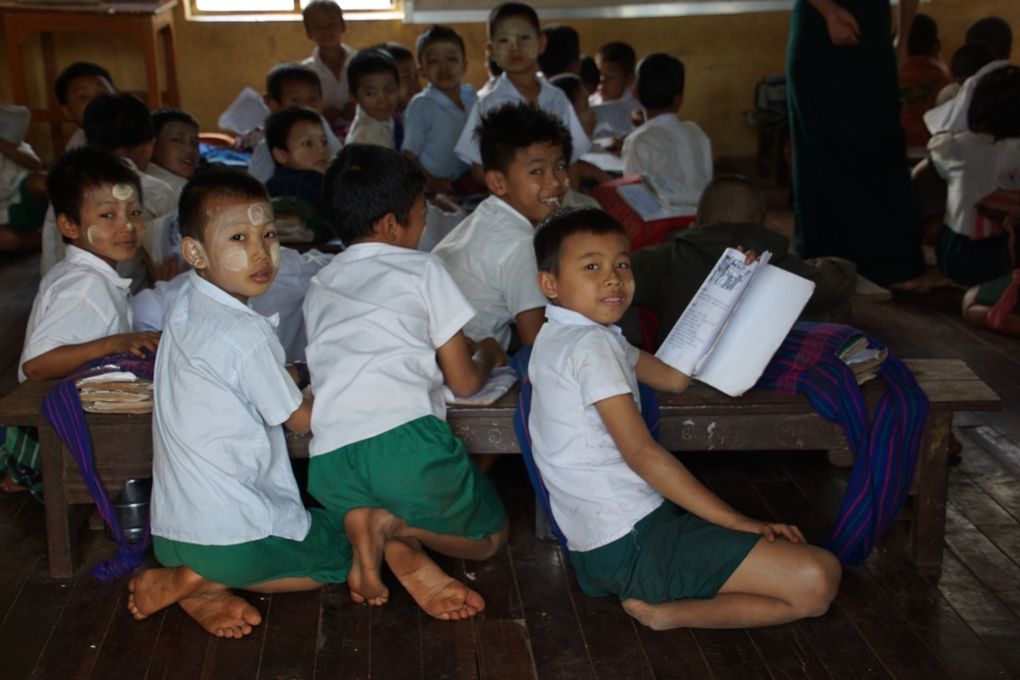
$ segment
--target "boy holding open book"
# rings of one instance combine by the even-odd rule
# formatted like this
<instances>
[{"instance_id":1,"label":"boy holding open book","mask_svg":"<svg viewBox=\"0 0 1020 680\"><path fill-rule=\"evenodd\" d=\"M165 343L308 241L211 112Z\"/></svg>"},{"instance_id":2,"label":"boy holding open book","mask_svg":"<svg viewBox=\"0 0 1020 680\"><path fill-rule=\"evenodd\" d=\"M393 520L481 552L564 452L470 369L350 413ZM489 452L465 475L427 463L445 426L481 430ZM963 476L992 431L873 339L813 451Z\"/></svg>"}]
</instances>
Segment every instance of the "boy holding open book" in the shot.
<instances>
[{"instance_id":1,"label":"boy holding open book","mask_svg":"<svg viewBox=\"0 0 1020 680\"><path fill-rule=\"evenodd\" d=\"M637 380L663 391L683 392L691 378L628 344L615 324L628 308L634 291L626 231L613 219L599 210L583 209L556 212L537 231L535 242L539 286L551 302L546 308L547 320L536 339L528 371L534 392L529 425L535 459L550 495L553 515L567 539L570 559L582 589L591 596L619 596L626 612L651 628L765 626L823 614L836 594L841 569L834 555L806 543L797 527L754 520L741 515L704 487L676 458L654 441L639 414Z\"/></svg>"}]
</instances>

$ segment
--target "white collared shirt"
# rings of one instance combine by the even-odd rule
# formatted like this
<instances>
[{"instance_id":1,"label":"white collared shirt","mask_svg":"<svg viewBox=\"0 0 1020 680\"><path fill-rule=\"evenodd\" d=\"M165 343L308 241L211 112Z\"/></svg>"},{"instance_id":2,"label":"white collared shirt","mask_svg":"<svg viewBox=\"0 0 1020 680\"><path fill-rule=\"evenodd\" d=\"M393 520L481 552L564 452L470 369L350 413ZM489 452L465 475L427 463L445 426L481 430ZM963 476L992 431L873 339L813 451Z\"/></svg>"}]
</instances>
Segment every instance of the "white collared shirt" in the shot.
<instances>
[{"instance_id":1,"label":"white collared shirt","mask_svg":"<svg viewBox=\"0 0 1020 680\"><path fill-rule=\"evenodd\" d=\"M304 312L308 341L306 355L316 399L313 406L310 456L320 455L388 431L428 414L445 420L446 408L442 390L444 380L436 359L436 350L448 342L475 313L439 259L428 253L372 242L354 244L338 255L312 279L305 301Z\"/></svg>"},{"instance_id":2,"label":"white collared shirt","mask_svg":"<svg viewBox=\"0 0 1020 680\"><path fill-rule=\"evenodd\" d=\"M319 77L322 93L323 104L327 107L334 107L342 111L351 100L347 75L347 69L351 58L357 52L346 44L340 44L346 55L343 69L339 77L335 76L332 70L322 61L318 47L314 48L313 55L305 59L300 63L313 69ZM346 123L346 120L341 120L340 123Z\"/></svg>"},{"instance_id":3,"label":"white collared shirt","mask_svg":"<svg viewBox=\"0 0 1020 680\"><path fill-rule=\"evenodd\" d=\"M271 322L221 289L192 272L169 316L157 354L154 374L152 532L156 536L199 545L231 545L275 536L300 542L306 536L311 520L301 501L290 464L282 425L302 403L302 396L284 366L284 355Z\"/></svg>"},{"instance_id":4,"label":"white collared shirt","mask_svg":"<svg viewBox=\"0 0 1020 680\"><path fill-rule=\"evenodd\" d=\"M345 144L359 143L376 145L396 150L394 132L395 123L393 118L383 121L370 116L358 105L355 117L344 141Z\"/></svg>"},{"instance_id":5,"label":"white collared shirt","mask_svg":"<svg viewBox=\"0 0 1020 680\"><path fill-rule=\"evenodd\" d=\"M453 151L464 127L467 117L477 100L474 89L468 83L460 86L460 96L464 109L460 108L443 92L429 84L410 101L403 115L404 133L402 149L415 155L423 168L431 175L443 178L457 179L469 170L469 166L459 159Z\"/></svg>"},{"instance_id":6,"label":"white collared shirt","mask_svg":"<svg viewBox=\"0 0 1020 680\"><path fill-rule=\"evenodd\" d=\"M626 135L635 128L631 114L642 109L640 102L635 98L630 90L625 90L623 95L619 98L614 100L604 100L598 92L593 93L589 98L589 103L595 113L596 125L593 137L597 139L605 137Z\"/></svg>"},{"instance_id":7,"label":"white collared shirt","mask_svg":"<svg viewBox=\"0 0 1020 680\"><path fill-rule=\"evenodd\" d=\"M991 61L965 80L953 98L925 112L923 119L928 129L933 135L943 132L963 132L969 130L968 115L974 90L978 82L987 74L1002 67L1009 65L1009 61L1000 59Z\"/></svg>"},{"instance_id":8,"label":"white collared shirt","mask_svg":"<svg viewBox=\"0 0 1020 680\"><path fill-rule=\"evenodd\" d=\"M20 194L21 184L30 173L28 169L16 163L6 156L0 154L0 225L9 224L9 207L20 202ZM38 161L38 157L30 145L24 141L17 145L17 150L34 158Z\"/></svg>"},{"instance_id":9,"label":"white collared shirt","mask_svg":"<svg viewBox=\"0 0 1020 680\"><path fill-rule=\"evenodd\" d=\"M166 183L171 188L175 210L184 187L188 183L188 178L178 175L152 161L146 170L147 174Z\"/></svg>"},{"instance_id":10,"label":"white collared shirt","mask_svg":"<svg viewBox=\"0 0 1020 680\"><path fill-rule=\"evenodd\" d=\"M549 493L553 516L566 537L570 550L588 551L608 544L630 532L636 523L659 506L664 500L651 486L628 466L597 410L598 401L629 393L639 407L638 385L635 370L640 352L628 343L616 325L603 326L572 310L550 305L546 309L547 322L539 332L530 358L529 377L533 386L532 404L528 423L534 457Z\"/></svg>"},{"instance_id":11,"label":"white collared shirt","mask_svg":"<svg viewBox=\"0 0 1020 680\"><path fill-rule=\"evenodd\" d=\"M526 101L504 72L492 85L491 89L480 93L477 103L472 108L456 145L455 152L466 164L481 163L479 144L475 136L475 131L482 117L489 112L508 102ZM573 106L563 91L547 82L543 76L535 75L540 88L537 104L540 108L560 119L571 135L572 143L571 163L577 160L590 149L590 142L574 111Z\"/></svg>"},{"instance_id":12,"label":"white collared shirt","mask_svg":"<svg viewBox=\"0 0 1020 680\"><path fill-rule=\"evenodd\" d=\"M653 117L625 138L622 151L625 176L636 175L649 175L659 186L669 188L669 202L678 205L691 205L696 207L702 193L713 177L713 160L710 140L697 124L689 121L680 121L674 113L666 113Z\"/></svg>"},{"instance_id":13,"label":"white collared shirt","mask_svg":"<svg viewBox=\"0 0 1020 680\"><path fill-rule=\"evenodd\" d=\"M111 266L92 253L68 244L63 260L43 277L34 301L27 325L24 344L18 368L19 382L27 380L22 368L25 362L58 347L89 342L113 335L132 331L132 317L129 302L131 281L118 275Z\"/></svg>"},{"instance_id":14,"label":"white collared shirt","mask_svg":"<svg viewBox=\"0 0 1020 680\"><path fill-rule=\"evenodd\" d=\"M534 229L531 222L499 197L489 196L433 249L432 253L441 259L460 289L478 313L464 328L465 335L477 342L487 337L496 337L505 351L511 339L510 324L516 315L524 311L544 307L547 301L537 284L537 269L533 247Z\"/></svg>"},{"instance_id":15,"label":"white collared shirt","mask_svg":"<svg viewBox=\"0 0 1020 680\"><path fill-rule=\"evenodd\" d=\"M275 172L276 164L264 136L257 144L248 163L248 172L258 179L262 183L268 182ZM330 151L330 159L335 158L343 146L325 118L320 116Z\"/></svg>"}]
</instances>

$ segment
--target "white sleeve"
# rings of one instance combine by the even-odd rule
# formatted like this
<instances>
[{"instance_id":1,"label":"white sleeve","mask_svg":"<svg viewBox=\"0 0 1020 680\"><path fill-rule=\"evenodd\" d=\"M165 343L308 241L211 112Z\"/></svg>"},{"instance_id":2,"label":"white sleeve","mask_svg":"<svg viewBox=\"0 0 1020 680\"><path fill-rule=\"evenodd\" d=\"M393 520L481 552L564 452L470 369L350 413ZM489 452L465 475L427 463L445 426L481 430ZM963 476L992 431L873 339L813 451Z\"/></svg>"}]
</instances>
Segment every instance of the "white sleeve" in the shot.
<instances>
[{"instance_id":1,"label":"white sleeve","mask_svg":"<svg viewBox=\"0 0 1020 680\"><path fill-rule=\"evenodd\" d=\"M110 336L120 330L120 316L111 308L105 309L95 304L93 298L94 292L87 285L67 287L51 297L45 310L41 310L37 323L29 336L25 339L22 363L59 347L89 342Z\"/></svg>"},{"instance_id":2,"label":"white sleeve","mask_svg":"<svg viewBox=\"0 0 1020 680\"><path fill-rule=\"evenodd\" d=\"M529 242L521 242L508 256L503 262L499 272L500 285L506 300L507 307L512 317L524 311L545 307L547 300L538 287L537 278L537 267L534 253Z\"/></svg>"},{"instance_id":3,"label":"white sleeve","mask_svg":"<svg viewBox=\"0 0 1020 680\"><path fill-rule=\"evenodd\" d=\"M611 397L623 394L632 394L624 352L617 340L609 335L609 330L594 328L580 339L574 348L570 360L573 377L579 382L583 404L587 406Z\"/></svg>"},{"instance_id":4,"label":"white sleeve","mask_svg":"<svg viewBox=\"0 0 1020 680\"><path fill-rule=\"evenodd\" d=\"M479 146L475 136L475 129L478 125L480 120L480 110L482 99L479 99L472 108L467 117L466 123L463 128L454 150L457 156L467 164L481 164L481 159Z\"/></svg>"},{"instance_id":5,"label":"white sleeve","mask_svg":"<svg viewBox=\"0 0 1020 680\"><path fill-rule=\"evenodd\" d=\"M454 281L439 258L429 255L426 262L422 292L426 309L428 313L428 330L433 344L436 349L445 344L475 316L475 311Z\"/></svg>"},{"instance_id":6,"label":"white sleeve","mask_svg":"<svg viewBox=\"0 0 1020 680\"><path fill-rule=\"evenodd\" d=\"M302 403L303 397L289 373L273 351L270 343L275 343L279 346L279 342L274 335L266 338L266 342L261 343L241 359L237 374L245 395L254 406L267 425L274 426L287 421ZM279 356L283 356L283 348L279 347Z\"/></svg>"}]
</instances>

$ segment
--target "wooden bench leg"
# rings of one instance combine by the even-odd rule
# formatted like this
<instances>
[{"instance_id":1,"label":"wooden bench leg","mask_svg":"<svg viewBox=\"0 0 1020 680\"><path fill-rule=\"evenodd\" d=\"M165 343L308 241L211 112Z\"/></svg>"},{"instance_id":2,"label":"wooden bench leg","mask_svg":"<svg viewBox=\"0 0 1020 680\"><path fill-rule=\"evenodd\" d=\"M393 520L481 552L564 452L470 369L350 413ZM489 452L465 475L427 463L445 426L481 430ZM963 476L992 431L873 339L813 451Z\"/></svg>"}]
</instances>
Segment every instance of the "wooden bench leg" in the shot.
<instances>
[{"instance_id":1,"label":"wooden bench leg","mask_svg":"<svg viewBox=\"0 0 1020 680\"><path fill-rule=\"evenodd\" d=\"M941 567L945 526L949 465L949 445L951 434L952 414L946 412L930 413L915 474L917 494L914 500L911 549L915 563L923 567Z\"/></svg>"},{"instance_id":2,"label":"wooden bench leg","mask_svg":"<svg viewBox=\"0 0 1020 680\"><path fill-rule=\"evenodd\" d=\"M43 479L49 566L50 577L57 579L71 578L74 571L73 567L69 512L64 489L62 464L63 452L63 443L51 427L39 427L40 452L43 466Z\"/></svg>"}]
</instances>

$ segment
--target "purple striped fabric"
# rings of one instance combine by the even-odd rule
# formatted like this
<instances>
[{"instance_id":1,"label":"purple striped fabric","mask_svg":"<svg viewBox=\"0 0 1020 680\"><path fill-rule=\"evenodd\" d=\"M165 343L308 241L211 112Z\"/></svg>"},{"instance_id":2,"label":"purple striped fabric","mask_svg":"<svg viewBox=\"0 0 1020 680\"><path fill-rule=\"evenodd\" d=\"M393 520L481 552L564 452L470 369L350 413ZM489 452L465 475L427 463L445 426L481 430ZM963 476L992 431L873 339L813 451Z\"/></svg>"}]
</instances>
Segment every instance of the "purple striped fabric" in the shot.
<instances>
[{"instance_id":1,"label":"purple striped fabric","mask_svg":"<svg viewBox=\"0 0 1020 680\"><path fill-rule=\"evenodd\" d=\"M855 455L855 462L836 522L825 544L845 564L858 564L863 561L905 502L912 480L928 413L928 399L910 372L899 359L890 354L881 368L880 376L885 388L869 418L867 404L849 367L836 354L856 337L867 337L871 348L884 348L881 343L851 327L833 324L798 323L794 326L756 386L791 395L798 394L806 396L818 414L843 428L849 448Z\"/></svg>"},{"instance_id":2,"label":"purple striped fabric","mask_svg":"<svg viewBox=\"0 0 1020 680\"><path fill-rule=\"evenodd\" d=\"M104 357L89 363L57 384L44 399L42 407L44 415L64 442L71 455L78 465L87 488L101 515L109 526L119 548L116 556L93 567L92 574L98 581L107 582L131 573L141 564L142 557L152 542L147 526L143 541L130 546L120 525L119 519L96 469L89 431L76 386L76 380L86 376L119 371L129 371L142 378L153 379L154 356L139 358L127 353Z\"/></svg>"}]
</instances>

